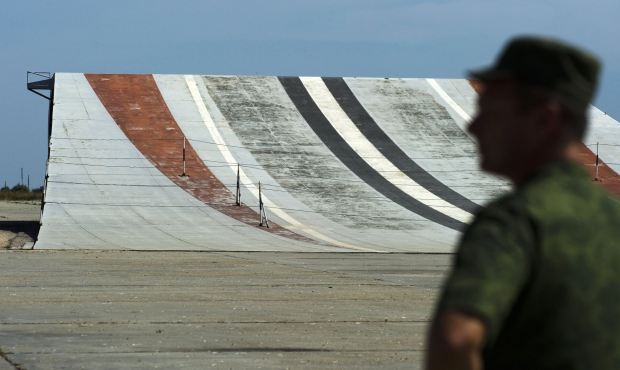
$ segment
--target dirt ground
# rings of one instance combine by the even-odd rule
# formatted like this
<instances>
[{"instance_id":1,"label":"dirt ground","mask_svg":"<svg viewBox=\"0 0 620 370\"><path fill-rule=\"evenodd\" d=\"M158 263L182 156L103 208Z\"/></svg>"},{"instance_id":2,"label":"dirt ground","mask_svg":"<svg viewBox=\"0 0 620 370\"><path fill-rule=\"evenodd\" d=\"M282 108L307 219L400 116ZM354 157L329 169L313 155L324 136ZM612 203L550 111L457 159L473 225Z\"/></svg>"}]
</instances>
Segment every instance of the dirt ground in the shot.
<instances>
[{"instance_id":1,"label":"dirt ground","mask_svg":"<svg viewBox=\"0 0 620 370\"><path fill-rule=\"evenodd\" d=\"M40 219L41 205L40 201L0 201L0 248L5 249L27 249L31 248L38 232L39 223Z\"/></svg>"}]
</instances>

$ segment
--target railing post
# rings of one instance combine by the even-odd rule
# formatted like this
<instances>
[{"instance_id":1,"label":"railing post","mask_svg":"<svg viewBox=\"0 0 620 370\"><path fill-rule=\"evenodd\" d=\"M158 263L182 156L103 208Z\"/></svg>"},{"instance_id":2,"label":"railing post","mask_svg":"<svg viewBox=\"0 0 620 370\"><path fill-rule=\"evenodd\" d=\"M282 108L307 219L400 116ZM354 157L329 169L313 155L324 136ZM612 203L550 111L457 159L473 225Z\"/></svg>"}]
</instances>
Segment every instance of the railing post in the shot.
<instances>
[{"instance_id":1,"label":"railing post","mask_svg":"<svg viewBox=\"0 0 620 370\"><path fill-rule=\"evenodd\" d=\"M240 206L241 205L241 201L240 182L240 166L241 165L237 164L237 170L236 189L236 206Z\"/></svg>"},{"instance_id":2,"label":"railing post","mask_svg":"<svg viewBox=\"0 0 620 370\"><path fill-rule=\"evenodd\" d=\"M186 139L184 135L183 139L182 162L183 160L183 170L181 176L181 177L185 177L189 176L186 174Z\"/></svg>"},{"instance_id":3,"label":"railing post","mask_svg":"<svg viewBox=\"0 0 620 370\"><path fill-rule=\"evenodd\" d=\"M261 182L259 182L259 205L260 221L259 226L264 227L262 226L269 228L269 226L265 211L264 206L262 199L262 191Z\"/></svg>"},{"instance_id":4,"label":"railing post","mask_svg":"<svg viewBox=\"0 0 620 370\"><path fill-rule=\"evenodd\" d=\"M600 181L599 178L599 144L597 141L596 146L596 153L595 172L595 181Z\"/></svg>"}]
</instances>

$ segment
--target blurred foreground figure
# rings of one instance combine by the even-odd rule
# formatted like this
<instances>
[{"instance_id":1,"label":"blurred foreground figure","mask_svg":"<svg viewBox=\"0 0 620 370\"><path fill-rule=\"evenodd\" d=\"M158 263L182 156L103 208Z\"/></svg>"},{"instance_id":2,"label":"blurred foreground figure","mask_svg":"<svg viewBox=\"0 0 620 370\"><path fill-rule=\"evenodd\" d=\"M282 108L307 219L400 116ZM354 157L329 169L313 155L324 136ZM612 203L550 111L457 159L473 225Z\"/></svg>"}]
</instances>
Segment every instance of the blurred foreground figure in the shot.
<instances>
[{"instance_id":1,"label":"blurred foreground figure","mask_svg":"<svg viewBox=\"0 0 620 370\"><path fill-rule=\"evenodd\" d=\"M571 154L580 143L587 126L587 110L596 89L600 66L596 58L584 51L559 41L533 37L520 37L509 42L493 67L470 74L480 85L477 115L468 128L478 142L481 166L485 171L508 178L514 185L513 191L481 209L460 240L452 272L445 284L429 335L426 367L433 370L480 369L536 369L620 369L620 203L612 198L589 177L581 166L571 161Z\"/></svg>"}]
</instances>

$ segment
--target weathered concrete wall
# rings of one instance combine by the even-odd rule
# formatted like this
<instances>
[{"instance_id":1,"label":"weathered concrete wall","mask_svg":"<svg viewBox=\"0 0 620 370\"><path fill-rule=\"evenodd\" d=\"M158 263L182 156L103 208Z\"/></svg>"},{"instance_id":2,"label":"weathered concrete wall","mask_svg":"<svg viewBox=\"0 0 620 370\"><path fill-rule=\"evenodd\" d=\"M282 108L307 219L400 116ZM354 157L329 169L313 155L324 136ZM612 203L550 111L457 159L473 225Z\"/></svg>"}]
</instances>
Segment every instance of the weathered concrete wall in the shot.
<instances>
[{"instance_id":1,"label":"weathered concrete wall","mask_svg":"<svg viewBox=\"0 0 620 370\"><path fill-rule=\"evenodd\" d=\"M46 200L37 248L340 251L391 252L450 252L461 230L479 206L508 189L507 183L486 175L478 169L474 142L465 129L475 110L476 93L467 80L160 75L103 75L57 74L56 89ZM594 107L591 114L593 123L580 158L594 174L594 145L599 142L601 184L620 195L620 125ZM260 227L259 184L270 228ZM241 206L234 205L238 174L241 194Z\"/></svg>"}]
</instances>

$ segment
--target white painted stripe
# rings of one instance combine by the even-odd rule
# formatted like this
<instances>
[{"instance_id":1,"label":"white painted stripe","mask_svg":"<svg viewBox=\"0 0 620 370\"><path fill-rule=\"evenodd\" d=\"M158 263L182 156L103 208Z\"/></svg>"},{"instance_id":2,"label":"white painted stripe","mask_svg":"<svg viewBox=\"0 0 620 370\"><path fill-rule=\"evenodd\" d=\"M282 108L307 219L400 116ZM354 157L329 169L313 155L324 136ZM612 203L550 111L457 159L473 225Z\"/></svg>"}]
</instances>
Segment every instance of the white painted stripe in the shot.
<instances>
[{"instance_id":1,"label":"white painted stripe","mask_svg":"<svg viewBox=\"0 0 620 370\"><path fill-rule=\"evenodd\" d=\"M374 169L387 180L412 197L432 208L457 220L468 224L473 215L440 198L417 183L401 171L378 150L359 130L342 109L320 77L299 77L313 100L328 120L344 140Z\"/></svg>"},{"instance_id":2,"label":"white painted stripe","mask_svg":"<svg viewBox=\"0 0 620 370\"><path fill-rule=\"evenodd\" d=\"M185 75L185 80L194 101L198 109L202 119L218 149L226 161L230 169L236 176L237 172L237 161L223 139L204 102L196 81L192 75ZM320 232L301 223L283 210L263 193L262 198L264 204L270 211L284 221L289 223L289 225L280 225L290 230L305 233L316 239L341 247L360 251L371 252L385 252L361 247L336 240ZM239 168L240 181L257 200L258 198L258 188L246 174L243 168Z\"/></svg>"},{"instance_id":3,"label":"white painted stripe","mask_svg":"<svg viewBox=\"0 0 620 370\"><path fill-rule=\"evenodd\" d=\"M434 79L429 78L425 80L429 83L429 84L446 103L464 120L468 122L471 120L471 116L464 111L445 91Z\"/></svg>"}]
</instances>

